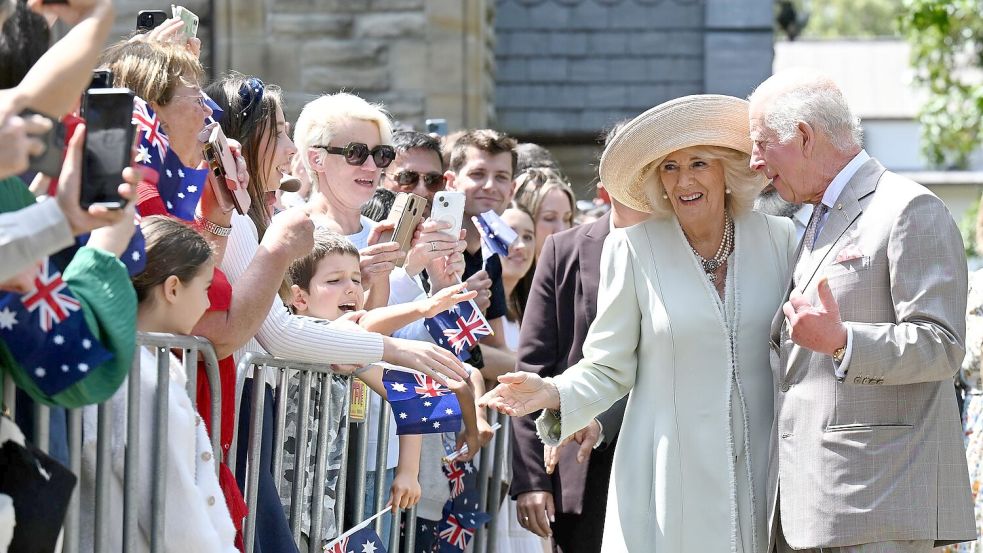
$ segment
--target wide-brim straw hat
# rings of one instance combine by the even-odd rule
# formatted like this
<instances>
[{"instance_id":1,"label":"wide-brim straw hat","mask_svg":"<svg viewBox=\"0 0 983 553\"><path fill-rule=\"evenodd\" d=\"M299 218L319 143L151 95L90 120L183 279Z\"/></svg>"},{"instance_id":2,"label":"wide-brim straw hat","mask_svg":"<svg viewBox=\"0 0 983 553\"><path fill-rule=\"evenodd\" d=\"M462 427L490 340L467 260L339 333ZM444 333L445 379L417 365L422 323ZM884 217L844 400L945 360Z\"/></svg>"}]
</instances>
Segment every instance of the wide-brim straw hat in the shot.
<instances>
[{"instance_id":1,"label":"wide-brim straw hat","mask_svg":"<svg viewBox=\"0 0 983 553\"><path fill-rule=\"evenodd\" d=\"M648 213L653 211L646 194L653 163L661 160L674 151L695 146L718 146L730 148L750 155L752 145L749 128L749 102L732 96L706 94L681 97L653 107L632 120L619 130L604 151L600 163L600 180L611 196L631 208Z\"/></svg>"}]
</instances>

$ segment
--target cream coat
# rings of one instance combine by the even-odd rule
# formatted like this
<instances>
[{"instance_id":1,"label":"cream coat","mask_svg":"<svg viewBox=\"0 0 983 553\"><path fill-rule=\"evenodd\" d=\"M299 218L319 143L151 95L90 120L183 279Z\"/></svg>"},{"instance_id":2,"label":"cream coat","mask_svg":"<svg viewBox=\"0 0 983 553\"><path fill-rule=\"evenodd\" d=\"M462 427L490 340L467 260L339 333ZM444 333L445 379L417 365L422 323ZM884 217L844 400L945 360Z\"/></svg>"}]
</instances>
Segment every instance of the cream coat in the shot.
<instances>
[{"instance_id":1,"label":"cream coat","mask_svg":"<svg viewBox=\"0 0 983 553\"><path fill-rule=\"evenodd\" d=\"M769 437L772 423L773 382L768 359L768 328L781 298L795 244L792 222L753 213L736 217L736 249L730 260L726 302L719 301L675 219L655 220L611 234L604 247L597 316L584 345L584 360L553 379L561 393L561 438L572 434L631 390L615 459L603 551L680 553L685 551L763 553L768 543L765 508ZM546 431L554 421L543 416L538 423L541 436L552 442Z\"/></svg>"}]
</instances>

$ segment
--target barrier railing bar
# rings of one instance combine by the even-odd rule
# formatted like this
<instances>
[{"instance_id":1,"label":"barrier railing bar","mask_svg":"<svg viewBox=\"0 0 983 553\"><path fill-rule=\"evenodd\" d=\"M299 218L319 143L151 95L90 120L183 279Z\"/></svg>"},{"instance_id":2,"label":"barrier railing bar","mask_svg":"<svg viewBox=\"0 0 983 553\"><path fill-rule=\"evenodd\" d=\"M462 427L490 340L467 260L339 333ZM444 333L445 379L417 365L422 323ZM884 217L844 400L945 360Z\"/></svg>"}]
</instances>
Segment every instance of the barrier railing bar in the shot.
<instances>
[{"instance_id":1,"label":"barrier railing bar","mask_svg":"<svg viewBox=\"0 0 983 553\"><path fill-rule=\"evenodd\" d=\"M376 415L371 408L367 405L365 416L365 420L361 423L355 425L355 437L356 441L355 462L355 475L354 479L355 485L354 493L355 497L354 504L355 510L352 517L354 523L365 519L365 500L367 468L368 448L368 426L372 417ZM339 529L344 528L344 524Z\"/></svg>"},{"instance_id":2,"label":"barrier railing bar","mask_svg":"<svg viewBox=\"0 0 983 553\"><path fill-rule=\"evenodd\" d=\"M253 553L255 541L255 515L258 498L258 483L260 466L262 435L262 425L265 394L265 383L266 367L265 363L261 365L255 365L253 375L253 388L252 407L250 415L250 443L256 446L249 448L247 460L247 476L246 489L248 514L244 528L244 537L245 553Z\"/></svg>"},{"instance_id":3,"label":"barrier railing bar","mask_svg":"<svg viewBox=\"0 0 983 553\"><path fill-rule=\"evenodd\" d=\"M330 419L332 376L321 375L316 450L316 455L312 496L311 503L311 524L309 536L309 553L321 553L323 506L323 502L325 483L329 469L328 465L329 433L330 429L328 423Z\"/></svg>"},{"instance_id":4,"label":"barrier railing bar","mask_svg":"<svg viewBox=\"0 0 983 553\"><path fill-rule=\"evenodd\" d=\"M388 462L390 411L389 403L383 399L380 403L376 463L374 503L372 512L375 513L380 511L385 503L385 498L388 494L389 490L384 489ZM375 520L376 533L382 536L383 516Z\"/></svg>"},{"instance_id":5,"label":"barrier railing bar","mask_svg":"<svg viewBox=\"0 0 983 553\"><path fill-rule=\"evenodd\" d=\"M416 532L417 526L416 522L417 512L417 505L412 506L406 514L405 537L405 551L410 552L416 552Z\"/></svg>"},{"instance_id":6,"label":"barrier railing bar","mask_svg":"<svg viewBox=\"0 0 983 553\"><path fill-rule=\"evenodd\" d=\"M34 441L35 446L47 455L50 451L50 408L38 402L34 402L34 415L33 419Z\"/></svg>"},{"instance_id":7,"label":"barrier railing bar","mask_svg":"<svg viewBox=\"0 0 983 553\"><path fill-rule=\"evenodd\" d=\"M501 426L500 430L495 437L494 458L490 488L488 495L488 500L485 506L486 510L492 517L487 526L486 539L486 551L493 552L497 551L497 526L499 519L500 507L499 503L501 495L500 491L504 469L506 453L509 442L510 423L507 416L497 412L497 421Z\"/></svg>"},{"instance_id":8,"label":"barrier railing bar","mask_svg":"<svg viewBox=\"0 0 983 553\"><path fill-rule=\"evenodd\" d=\"M486 450L481 452L478 474L479 496L479 505L486 506L488 502L489 490L489 475L493 462ZM479 527L476 531L474 542L474 553L486 553L485 545L486 527ZM486 411L487 416L491 411Z\"/></svg>"},{"instance_id":9,"label":"barrier railing bar","mask_svg":"<svg viewBox=\"0 0 983 553\"><path fill-rule=\"evenodd\" d=\"M184 352L183 359L186 377L186 390L191 401L192 408L197 412L197 379L198 373L197 369L198 355L198 347L196 345L189 350Z\"/></svg>"},{"instance_id":10,"label":"barrier railing bar","mask_svg":"<svg viewBox=\"0 0 983 553\"><path fill-rule=\"evenodd\" d=\"M111 420L112 414L111 403L107 401L99 405L97 409L97 439L96 476L94 530L94 551L106 551L110 550L108 532L111 525L108 519L108 491L111 466ZM139 359L135 359L134 363L139 363Z\"/></svg>"},{"instance_id":11,"label":"barrier railing bar","mask_svg":"<svg viewBox=\"0 0 983 553\"><path fill-rule=\"evenodd\" d=\"M349 418L352 389L352 378L350 377L345 379L345 398L342 409L343 417L343 423L339 431L339 436L342 446L341 448L342 454L337 487L335 508L336 516L336 530L339 536L344 525L345 511L346 513L347 478L349 451L350 427L351 423Z\"/></svg>"},{"instance_id":12,"label":"barrier railing bar","mask_svg":"<svg viewBox=\"0 0 983 553\"><path fill-rule=\"evenodd\" d=\"M154 456L153 469L154 478L153 482L151 503L152 507L150 548L152 553L158 553L163 551L165 546L164 538L166 499L167 447L168 433L168 413L170 369L170 351L165 347L158 347L156 351L157 371L156 410L155 423L156 427L155 440L153 451Z\"/></svg>"},{"instance_id":13,"label":"barrier railing bar","mask_svg":"<svg viewBox=\"0 0 983 553\"><path fill-rule=\"evenodd\" d=\"M399 552L400 542L400 521L404 511L400 509L394 514L385 515L391 517L391 530L389 543L387 551L394 552Z\"/></svg>"},{"instance_id":14,"label":"barrier railing bar","mask_svg":"<svg viewBox=\"0 0 983 553\"><path fill-rule=\"evenodd\" d=\"M64 546L63 553L78 553L80 533L80 493L79 486L76 486L72 493L65 520ZM82 413L81 409L66 410L67 415L69 450L69 458L70 470L77 475L81 475Z\"/></svg>"},{"instance_id":15,"label":"barrier railing bar","mask_svg":"<svg viewBox=\"0 0 983 553\"><path fill-rule=\"evenodd\" d=\"M123 498L124 504L122 526L123 550L127 553L138 551L137 541L139 534L139 513L138 502L147 498L140 498L138 493L140 476L139 465L139 452L141 408L140 399L142 347L138 345L134 358L133 368L127 378L127 430L126 438Z\"/></svg>"},{"instance_id":16,"label":"barrier railing bar","mask_svg":"<svg viewBox=\"0 0 983 553\"><path fill-rule=\"evenodd\" d=\"M283 456L285 451L286 435L286 415L288 400L288 392L290 369L281 370L277 382L277 397L274 427L273 448L272 454L273 464L273 475L274 483L278 493L280 492L283 478Z\"/></svg>"},{"instance_id":17,"label":"barrier railing bar","mask_svg":"<svg viewBox=\"0 0 983 553\"><path fill-rule=\"evenodd\" d=\"M300 394L298 410L297 431L295 439L295 452L293 468L294 472L294 481L292 491L290 509L290 524L294 541L299 547L301 534L303 504L307 473L304 469L308 462L308 420L310 416L311 386L311 372L301 372L300 385ZM286 390L281 390L280 402L285 404Z\"/></svg>"}]
</instances>

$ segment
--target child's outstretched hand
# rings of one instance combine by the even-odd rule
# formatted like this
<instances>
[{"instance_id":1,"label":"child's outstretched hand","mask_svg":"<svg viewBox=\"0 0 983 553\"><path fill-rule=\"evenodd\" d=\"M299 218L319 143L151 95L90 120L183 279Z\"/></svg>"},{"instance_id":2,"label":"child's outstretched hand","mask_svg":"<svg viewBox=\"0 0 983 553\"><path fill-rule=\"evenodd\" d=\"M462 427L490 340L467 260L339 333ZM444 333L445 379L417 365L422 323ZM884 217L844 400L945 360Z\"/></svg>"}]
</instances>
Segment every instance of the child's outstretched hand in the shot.
<instances>
[{"instance_id":1,"label":"child's outstretched hand","mask_svg":"<svg viewBox=\"0 0 983 553\"><path fill-rule=\"evenodd\" d=\"M388 506L392 507L392 511L395 515L399 509L407 509L417 504L421 497L422 493L421 487L417 479L406 474L402 474L397 470L391 489L391 498Z\"/></svg>"},{"instance_id":2,"label":"child's outstretched hand","mask_svg":"<svg viewBox=\"0 0 983 553\"><path fill-rule=\"evenodd\" d=\"M477 291L466 291L467 283L460 283L440 290L427 300L429 304L424 317L430 318L435 316L440 313L448 310L460 303L477 297Z\"/></svg>"}]
</instances>

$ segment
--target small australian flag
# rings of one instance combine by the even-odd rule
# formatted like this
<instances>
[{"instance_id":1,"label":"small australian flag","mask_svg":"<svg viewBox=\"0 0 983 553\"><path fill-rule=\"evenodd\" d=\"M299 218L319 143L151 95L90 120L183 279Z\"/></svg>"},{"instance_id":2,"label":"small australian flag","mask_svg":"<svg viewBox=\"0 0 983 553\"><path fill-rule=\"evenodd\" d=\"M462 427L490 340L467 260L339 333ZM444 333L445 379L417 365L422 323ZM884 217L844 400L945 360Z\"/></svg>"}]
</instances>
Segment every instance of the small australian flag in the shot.
<instances>
[{"instance_id":1,"label":"small australian flag","mask_svg":"<svg viewBox=\"0 0 983 553\"><path fill-rule=\"evenodd\" d=\"M443 521L441 523L439 531L441 553L460 553L466 550L470 544L478 528L491 520L491 516L480 510L477 490L469 489L463 494L445 504Z\"/></svg>"},{"instance_id":2,"label":"small australian flag","mask_svg":"<svg viewBox=\"0 0 983 553\"><path fill-rule=\"evenodd\" d=\"M0 293L0 336L21 368L29 375L41 391L50 396L58 394L82 379L93 369L112 359L114 355L104 348L88 328L80 302L71 292L53 263L47 257L39 266L34 278L33 289L26 294Z\"/></svg>"},{"instance_id":3,"label":"small australian flag","mask_svg":"<svg viewBox=\"0 0 983 553\"><path fill-rule=\"evenodd\" d=\"M502 256L507 256L512 243L517 239L517 233L507 224L503 221L495 211L490 210L479 215L471 218L480 234L484 245L495 254Z\"/></svg>"},{"instance_id":4,"label":"small australian flag","mask_svg":"<svg viewBox=\"0 0 983 553\"><path fill-rule=\"evenodd\" d=\"M425 319L424 324L435 343L454 353L460 360L467 361L470 357L469 350L479 343L479 339L493 334L492 328L472 300L460 303L448 311L438 313L435 317Z\"/></svg>"},{"instance_id":5,"label":"small australian flag","mask_svg":"<svg viewBox=\"0 0 983 553\"><path fill-rule=\"evenodd\" d=\"M452 391L429 376L415 372L387 369L383 372L383 381L397 426L397 435L455 432L461 429L462 419L460 403Z\"/></svg>"}]
</instances>

